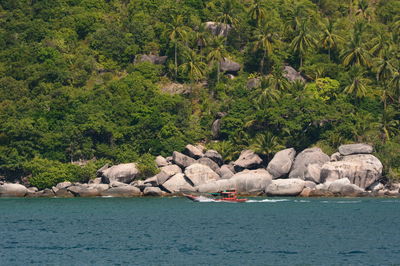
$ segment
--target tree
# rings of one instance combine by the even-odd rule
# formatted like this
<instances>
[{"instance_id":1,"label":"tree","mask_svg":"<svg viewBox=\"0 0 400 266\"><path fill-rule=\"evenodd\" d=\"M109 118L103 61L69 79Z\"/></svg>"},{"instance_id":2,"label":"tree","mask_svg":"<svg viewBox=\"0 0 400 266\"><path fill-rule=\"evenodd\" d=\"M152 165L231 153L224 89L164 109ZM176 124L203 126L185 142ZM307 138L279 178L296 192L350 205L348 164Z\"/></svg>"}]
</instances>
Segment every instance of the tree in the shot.
<instances>
[{"instance_id":1,"label":"tree","mask_svg":"<svg viewBox=\"0 0 400 266\"><path fill-rule=\"evenodd\" d=\"M206 65L203 61L201 56L191 49L187 48L189 49L185 50L183 54L185 61L180 67L184 73L187 73L189 78L192 82L198 81L202 78L204 77L205 69L206 69Z\"/></svg>"},{"instance_id":2,"label":"tree","mask_svg":"<svg viewBox=\"0 0 400 266\"><path fill-rule=\"evenodd\" d=\"M376 58L374 67L375 65L376 78L382 88L380 92L380 95L382 100L384 104L384 110L386 110L387 104L387 99L392 97L388 86L389 82L393 75L395 69L393 64L393 60L387 49L386 49L382 51L382 57Z\"/></svg>"},{"instance_id":3,"label":"tree","mask_svg":"<svg viewBox=\"0 0 400 266\"><path fill-rule=\"evenodd\" d=\"M300 67L303 66L303 59L308 50L316 46L316 40L315 38L311 32L308 26L308 22L306 21L298 21L299 26L295 34L296 35L290 44L290 46L291 50L299 55L300 59Z\"/></svg>"},{"instance_id":4,"label":"tree","mask_svg":"<svg viewBox=\"0 0 400 266\"><path fill-rule=\"evenodd\" d=\"M249 10L249 15L252 19L256 21L256 25L261 25L262 21L264 21L267 15L266 12L265 5L263 0L253 0Z\"/></svg>"},{"instance_id":5,"label":"tree","mask_svg":"<svg viewBox=\"0 0 400 266\"><path fill-rule=\"evenodd\" d=\"M284 146L279 143L279 138L270 132L264 132L266 133L261 133L256 135L253 142L250 146L250 149L254 150L254 152L258 153L258 154L266 156L268 162L273 154L282 149L285 148Z\"/></svg>"},{"instance_id":6,"label":"tree","mask_svg":"<svg viewBox=\"0 0 400 266\"><path fill-rule=\"evenodd\" d=\"M227 55L227 53L224 45L225 39L224 37L214 37L212 40L211 46L209 52L207 56L207 60L212 64L216 64L217 68L217 83L219 83L220 73L220 63Z\"/></svg>"},{"instance_id":7,"label":"tree","mask_svg":"<svg viewBox=\"0 0 400 266\"><path fill-rule=\"evenodd\" d=\"M339 35L334 33L333 25L332 21L328 19L326 23L322 23L323 31L322 30L321 41L322 47L328 50L329 59L331 59L331 50L338 47L339 43L343 42L345 40Z\"/></svg>"},{"instance_id":8,"label":"tree","mask_svg":"<svg viewBox=\"0 0 400 266\"><path fill-rule=\"evenodd\" d=\"M167 24L167 27L164 33L168 38L170 42L174 43L174 54L175 74L175 78L177 78L178 71L177 46L179 40L183 40L187 38L188 29L184 24L183 17L182 15L178 15L174 17L172 17L172 23Z\"/></svg>"},{"instance_id":9,"label":"tree","mask_svg":"<svg viewBox=\"0 0 400 266\"><path fill-rule=\"evenodd\" d=\"M344 93L352 95L358 99L365 97L368 94L369 90L369 85L371 82L369 79L364 77L365 73L365 72L358 68L357 68L352 71L350 79L350 84L345 87L344 92Z\"/></svg>"},{"instance_id":10,"label":"tree","mask_svg":"<svg viewBox=\"0 0 400 266\"><path fill-rule=\"evenodd\" d=\"M265 59L267 55L270 56L273 54L273 45L277 42L278 38L275 32L272 31L270 25L266 24L265 23L262 27L257 30L256 31L255 35L254 50L259 50L260 48L263 52L263 54L260 63L260 67L259 71L262 75L264 72L264 65Z\"/></svg>"},{"instance_id":11,"label":"tree","mask_svg":"<svg viewBox=\"0 0 400 266\"><path fill-rule=\"evenodd\" d=\"M225 26L227 25L231 25L235 28L238 24L238 19L237 19L234 11L235 1L236 0L224 0L222 4L222 10L218 12L218 14L217 21L224 24Z\"/></svg>"},{"instance_id":12,"label":"tree","mask_svg":"<svg viewBox=\"0 0 400 266\"><path fill-rule=\"evenodd\" d=\"M355 66L353 65L362 66L367 66L367 67L371 65L371 57L369 52L366 48L362 38L362 36L365 26L362 22L357 22L354 27L353 34L349 43L345 49L342 53L343 65L346 66Z\"/></svg>"}]
</instances>

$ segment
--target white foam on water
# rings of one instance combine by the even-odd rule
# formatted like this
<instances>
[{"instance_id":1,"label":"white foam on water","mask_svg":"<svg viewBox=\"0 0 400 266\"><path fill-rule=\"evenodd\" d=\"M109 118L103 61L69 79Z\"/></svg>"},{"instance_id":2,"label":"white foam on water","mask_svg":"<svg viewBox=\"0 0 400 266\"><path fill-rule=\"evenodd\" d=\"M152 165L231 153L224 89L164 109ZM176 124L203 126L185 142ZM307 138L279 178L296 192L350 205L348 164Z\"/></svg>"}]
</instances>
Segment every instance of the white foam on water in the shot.
<instances>
[{"instance_id":1,"label":"white foam on water","mask_svg":"<svg viewBox=\"0 0 400 266\"><path fill-rule=\"evenodd\" d=\"M307 200L296 200L293 202L302 203L307 203L311 201Z\"/></svg>"},{"instance_id":2,"label":"white foam on water","mask_svg":"<svg viewBox=\"0 0 400 266\"><path fill-rule=\"evenodd\" d=\"M281 202L290 201L287 199L266 199L262 200L249 200L245 202L247 203L272 203Z\"/></svg>"},{"instance_id":3,"label":"white foam on water","mask_svg":"<svg viewBox=\"0 0 400 266\"><path fill-rule=\"evenodd\" d=\"M343 204L352 204L359 203L362 201L338 201L334 203Z\"/></svg>"}]
</instances>

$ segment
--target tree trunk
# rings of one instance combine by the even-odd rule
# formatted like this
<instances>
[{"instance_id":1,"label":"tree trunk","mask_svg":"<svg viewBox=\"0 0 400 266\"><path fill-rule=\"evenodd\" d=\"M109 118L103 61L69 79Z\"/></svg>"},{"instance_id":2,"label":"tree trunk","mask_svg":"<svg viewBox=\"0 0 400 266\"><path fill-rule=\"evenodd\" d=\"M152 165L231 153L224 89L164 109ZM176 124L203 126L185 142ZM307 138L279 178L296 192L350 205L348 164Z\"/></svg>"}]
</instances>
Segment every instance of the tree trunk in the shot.
<instances>
[{"instance_id":1,"label":"tree trunk","mask_svg":"<svg viewBox=\"0 0 400 266\"><path fill-rule=\"evenodd\" d=\"M264 72L264 63L266 55L266 50L264 50L262 58L260 64L260 72L263 76Z\"/></svg>"},{"instance_id":2,"label":"tree trunk","mask_svg":"<svg viewBox=\"0 0 400 266\"><path fill-rule=\"evenodd\" d=\"M175 42L174 52L175 66L175 79L177 79L178 66L177 65L177 43Z\"/></svg>"},{"instance_id":3,"label":"tree trunk","mask_svg":"<svg viewBox=\"0 0 400 266\"><path fill-rule=\"evenodd\" d=\"M217 85L219 83L220 71L220 63L221 62L217 61Z\"/></svg>"}]
</instances>

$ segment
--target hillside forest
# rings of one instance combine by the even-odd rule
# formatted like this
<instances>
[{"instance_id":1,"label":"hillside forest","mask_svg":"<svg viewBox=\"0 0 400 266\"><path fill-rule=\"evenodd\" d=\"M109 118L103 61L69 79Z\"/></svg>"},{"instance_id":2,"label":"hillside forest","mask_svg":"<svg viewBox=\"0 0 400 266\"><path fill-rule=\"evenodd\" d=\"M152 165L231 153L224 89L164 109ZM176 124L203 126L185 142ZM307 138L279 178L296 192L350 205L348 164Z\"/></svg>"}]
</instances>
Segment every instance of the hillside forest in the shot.
<instances>
[{"instance_id":1,"label":"hillside forest","mask_svg":"<svg viewBox=\"0 0 400 266\"><path fill-rule=\"evenodd\" d=\"M316 145L330 156L340 144L360 142L373 144L376 156L384 163L384 178L390 181L400 178L400 0L124 0L0 0L0 178L11 181L21 180L44 189L62 181L84 181L94 177L96 169L107 163L139 162L143 178L155 173L154 155L169 156L173 150L181 151L187 143L201 143L220 152L228 160L235 159L243 149L251 148L268 161L280 148L293 147L298 151ZM302 74L296 79L289 79L284 70L289 66ZM221 62L236 62L241 69L232 70L223 68ZM220 117L220 130L211 133L212 123Z\"/></svg>"}]
</instances>

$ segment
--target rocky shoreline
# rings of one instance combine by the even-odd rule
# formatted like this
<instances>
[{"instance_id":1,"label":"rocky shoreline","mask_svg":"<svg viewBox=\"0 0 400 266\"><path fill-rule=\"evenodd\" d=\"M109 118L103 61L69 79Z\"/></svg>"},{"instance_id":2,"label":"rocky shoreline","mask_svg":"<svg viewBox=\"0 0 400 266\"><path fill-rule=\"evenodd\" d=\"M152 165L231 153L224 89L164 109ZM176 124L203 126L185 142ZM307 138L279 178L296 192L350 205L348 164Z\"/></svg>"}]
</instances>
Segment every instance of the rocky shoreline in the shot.
<instances>
[{"instance_id":1,"label":"rocky shoreline","mask_svg":"<svg viewBox=\"0 0 400 266\"><path fill-rule=\"evenodd\" d=\"M185 192L198 192L203 193L216 192L228 189L236 189L238 194L250 196L286 197L290 196L307 197L399 197L400 184L381 184L383 165L372 153L374 148L366 144L349 144L340 146L337 152L329 156L317 148L306 149L297 154L293 148L286 149L278 152L268 164L259 156L251 150L244 150L236 161L225 163L221 155L215 150L206 150L201 146L187 145L183 153L175 151L172 156L165 158L159 155L155 161L160 171L157 175L143 180L136 180L139 174L139 169L135 163L122 164L111 166L105 165L96 172L98 177L84 184L80 183L62 182L50 189L39 190L34 187L26 187L20 184L8 183L0 183L0 197L56 197L61 198L84 197L109 197L178 196Z\"/></svg>"}]
</instances>

